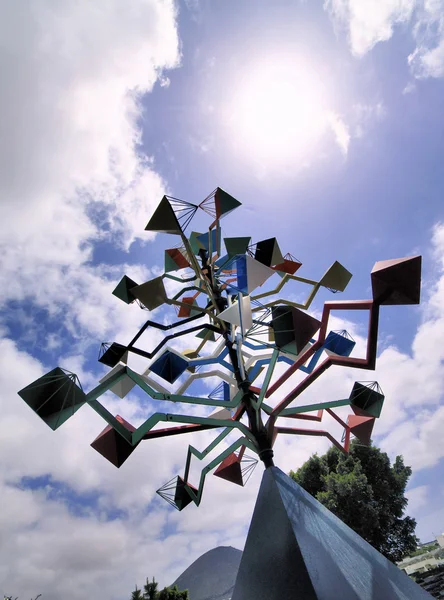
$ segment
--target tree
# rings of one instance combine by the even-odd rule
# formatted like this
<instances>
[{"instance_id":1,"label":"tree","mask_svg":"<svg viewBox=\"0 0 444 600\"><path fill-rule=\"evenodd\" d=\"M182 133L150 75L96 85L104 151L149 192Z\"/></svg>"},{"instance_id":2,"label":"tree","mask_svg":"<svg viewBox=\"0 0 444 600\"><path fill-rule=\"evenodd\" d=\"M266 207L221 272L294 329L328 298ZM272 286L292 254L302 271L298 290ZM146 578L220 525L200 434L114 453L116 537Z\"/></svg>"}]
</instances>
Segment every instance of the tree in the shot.
<instances>
[{"instance_id":1,"label":"tree","mask_svg":"<svg viewBox=\"0 0 444 600\"><path fill-rule=\"evenodd\" d=\"M172 587L165 587L163 590L159 592L158 596L158 600L189 600L188 590L179 591L176 585Z\"/></svg>"},{"instance_id":2,"label":"tree","mask_svg":"<svg viewBox=\"0 0 444 600\"><path fill-rule=\"evenodd\" d=\"M143 599L142 591L141 590L137 588L137 584L136 587L134 591L132 593L131 600L143 600Z\"/></svg>"},{"instance_id":3,"label":"tree","mask_svg":"<svg viewBox=\"0 0 444 600\"><path fill-rule=\"evenodd\" d=\"M295 472L291 471L290 475L294 480L386 557L395 562L414 551L417 546L418 540L414 534L416 525L415 519L403 515L407 502L405 495L405 489L412 472L411 468L404 465L402 456L397 456L392 466L387 455L372 445L369 447L360 445L355 439L350 446L350 454L346 456L333 446L322 456L314 455Z\"/></svg>"},{"instance_id":4,"label":"tree","mask_svg":"<svg viewBox=\"0 0 444 600\"><path fill-rule=\"evenodd\" d=\"M158 596L158 584L153 577L152 581L150 583L149 578L146 579L146 583L144 586L144 592L143 596L144 600L156 600Z\"/></svg>"}]
</instances>

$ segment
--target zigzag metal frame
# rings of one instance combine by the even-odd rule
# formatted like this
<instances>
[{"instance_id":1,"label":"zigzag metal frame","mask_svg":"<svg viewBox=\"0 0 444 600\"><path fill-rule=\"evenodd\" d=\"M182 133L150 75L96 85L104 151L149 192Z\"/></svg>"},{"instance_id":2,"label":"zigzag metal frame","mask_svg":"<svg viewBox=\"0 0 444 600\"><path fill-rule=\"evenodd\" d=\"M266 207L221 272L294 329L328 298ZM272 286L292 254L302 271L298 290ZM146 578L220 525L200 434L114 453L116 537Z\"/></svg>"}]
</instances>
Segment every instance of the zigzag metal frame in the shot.
<instances>
[{"instance_id":1,"label":"zigzag metal frame","mask_svg":"<svg viewBox=\"0 0 444 600\"><path fill-rule=\"evenodd\" d=\"M232 285L237 280L236 269L259 268L250 261L233 261L233 257L222 258L221 246L222 234L216 208L208 206L215 196L213 192L198 206L216 218L210 225L206 236L197 241L186 237L184 231L199 207L174 197L166 197L174 214L165 203L147 228L180 236L180 249L190 266L181 276L164 273L161 277L181 284L178 292L169 298L160 284L159 298L165 305L190 309L190 301L183 295L192 291L194 300L202 293L209 299L205 306L192 305L193 315L167 325L151 320L147 320L128 345L116 344L107 361L116 363L96 387L85 395L79 386L72 392L78 395L75 410L86 402L133 448L143 440L218 429L215 439L201 451L189 445L183 478L176 479L188 497L179 501L182 507L191 501L200 504L207 474L238 450L237 461L247 447L260 456L266 467L272 466L272 447L278 434L324 436L344 452L348 451L352 429L362 425L357 418L364 418L367 425L379 414L382 404L380 399L373 400L371 417L361 417L359 412L345 422L334 410L346 406L361 410L353 390L350 398L298 406L293 404L309 386L332 365L371 370L375 368L380 303L394 303L390 286L382 291L380 282L378 300L325 302L317 338L297 341L298 356L277 348L275 342L262 339L273 328L272 307L277 306L307 310L321 287L337 283L339 289L345 289L351 274L337 262L317 281L279 270L279 265L269 265L282 278L274 288L251 296L244 313L243 294ZM153 400L196 405L204 407L233 409L236 413L230 418L222 418L161 412L154 412L137 429L131 431L98 401L108 389L123 395L135 385ZM151 360L171 340L196 332L201 339L197 348L178 361L176 378L181 368L191 370L203 368L199 373L193 372L176 386L176 392L170 392L150 374L157 372L148 367L141 375L118 361L130 352ZM369 313L366 357L350 357L350 344L342 344L342 349L327 341L327 330L330 314L335 311L363 310ZM63 412L67 401L59 389L53 389L51 380L43 377L20 392L25 401L54 429L68 417ZM194 381L215 376L230 385L230 399L189 395L184 393ZM338 423L345 432L341 443L325 429L309 429L281 426L280 419L321 422L325 413ZM166 332L192 323L207 316L209 321L169 333L151 352L135 346L143 333L151 327ZM195 488L188 481L191 459L202 461L235 431L240 436L201 469L199 485ZM303 303L273 298L292 280L312 287ZM305 377L283 397L274 401L275 395L296 372L304 373ZM231 323L224 320L230 313L220 316L237 299L240 315ZM127 278L116 295L126 302L132 302ZM207 356L199 354L207 342L216 340L214 334L219 337ZM288 364L286 370L273 382L273 376L278 363ZM378 266L377 273L392 268L393 260ZM250 306L255 317L250 328L245 332L245 318L250 323ZM54 411L48 415L48 401L55 398ZM261 375L264 379L259 386L252 385ZM295 324L301 313L293 311ZM413 291L413 302L418 301L417 291ZM230 413L216 411L215 415L225 416ZM46 388L50 398L41 397ZM321 361L322 351L327 351L327 356ZM231 197L231 206L239 202ZM160 215L165 208L166 220ZM262 420L264 414L268 419L265 425ZM248 420L248 425L241 421L245 416ZM251 254L251 244L245 254Z\"/></svg>"}]
</instances>

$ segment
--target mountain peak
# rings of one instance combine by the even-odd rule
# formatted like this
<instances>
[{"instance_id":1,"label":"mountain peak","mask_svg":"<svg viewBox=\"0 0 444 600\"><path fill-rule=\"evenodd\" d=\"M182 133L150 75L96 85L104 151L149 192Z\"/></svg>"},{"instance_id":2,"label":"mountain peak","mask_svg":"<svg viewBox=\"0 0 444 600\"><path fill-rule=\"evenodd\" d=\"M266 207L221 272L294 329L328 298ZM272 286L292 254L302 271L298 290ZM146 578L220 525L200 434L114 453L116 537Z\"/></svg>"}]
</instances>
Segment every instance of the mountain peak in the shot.
<instances>
[{"instance_id":1,"label":"mountain peak","mask_svg":"<svg viewBox=\"0 0 444 600\"><path fill-rule=\"evenodd\" d=\"M230 600L241 559L242 552L239 550L230 546L219 546L208 551L202 555L187 568L177 579L174 583L180 589L188 589L190 600Z\"/></svg>"}]
</instances>

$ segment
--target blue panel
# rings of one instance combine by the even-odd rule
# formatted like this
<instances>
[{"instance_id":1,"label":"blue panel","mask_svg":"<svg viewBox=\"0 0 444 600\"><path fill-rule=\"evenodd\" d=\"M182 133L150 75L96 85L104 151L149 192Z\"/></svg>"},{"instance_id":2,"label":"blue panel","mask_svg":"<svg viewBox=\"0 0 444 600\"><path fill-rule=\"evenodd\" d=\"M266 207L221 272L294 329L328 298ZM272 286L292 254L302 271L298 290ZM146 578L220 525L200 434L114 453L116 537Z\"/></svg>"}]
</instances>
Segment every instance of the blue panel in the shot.
<instances>
[{"instance_id":1,"label":"blue panel","mask_svg":"<svg viewBox=\"0 0 444 600\"><path fill-rule=\"evenodd\" d=\"M246 256L241 256L236 259L237 281L237 286L240 291L245 294L248 294L247 266Z\"/></svg>"},{"instance_id":2,"label":"blue panel","mask_svg":"<svg viewBox=\"0 0 444 600\"><path fill-rule=\"evenodd\" d=\"M179 376L185 371L188 366L188 361L169 351L167 351L159 357L155 362L150 365L150 370L170 383L174 383Z\"/></svg>"},{"instance_id":3,"label":"blue panel","mask_svg":"<svg viewBox=\"0 0 444 600\"><path fill-rule=\"evenodd\" d=\"M355 341L347 338L341 334L331 331L328 335L324 343L324 347L332 352L341 356L349 356L355 345Z\"/></svg>"},{"instance_id":4,"label":"blue panel","mask_svg":"<svg viewBox=\"0 0 444 600\"><path fill-rule=\"evenodd\" d=\"M221 268L227 264L229 260L230 260L229 255L224 255L216 261L215 262L214 264L220 268ZM227 266L226 268L228 268Z\"/></svg>"},{"instance_id":5,"label":"blue panel","mask_svg":"<svg viewBox=\"0 0 444 600\"><path fill-rule=\"evenodd\" d=\"M197 236L197 238L201 244L205 247L206 250L209 250L209 231L208 233L202 234ZM213 229L211 232L212 236L211 240L212 242L212 251L215 252L217 248L216 247L216 241L217 237L216 233L217 229Z\"/></svg>"}]
</instances>

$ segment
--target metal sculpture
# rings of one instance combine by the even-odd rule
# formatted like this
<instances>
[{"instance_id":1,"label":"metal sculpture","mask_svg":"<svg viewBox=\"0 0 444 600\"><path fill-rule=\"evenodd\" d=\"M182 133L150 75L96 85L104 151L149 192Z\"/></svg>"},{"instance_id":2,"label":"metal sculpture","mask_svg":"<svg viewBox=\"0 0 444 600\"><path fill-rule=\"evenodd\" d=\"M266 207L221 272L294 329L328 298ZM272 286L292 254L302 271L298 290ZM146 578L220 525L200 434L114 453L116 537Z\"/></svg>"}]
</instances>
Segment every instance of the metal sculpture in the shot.
<instances>
[{"instance_id":1,"label":"metal sculpture","mask_svg":"<svg viewBox=\"0 0 444 600\"><path fill-rule=\"evenodd\" d=\"M258 460L244 455L247 448L262 460L266 468L273 466L273 446L278 434L325 436L343 452L348 453L351 435L368 445L376 417L380 417L384 396L376 382L355 382L348 398L306 405L294 404L301 394L330 366L334 365L371 370L375 369L379 310L381 305L420 303L421 256L377 262L371 273L373 300L325 302L320 321L306 312L321 286L335 293L344 291L353 275L338 262L334 262L318 281L296 275L303 264L290 254L283 255L276 239L271 238L252 244L250 237L222 237L220 219L240 206L240 202L219 187L198 206L165 195L144 229L179 236L179 246L165 250L165 274L140 284L124 275L112 293L127 305L136 302L142 309L151 311L166 304L176 308L178 320L168 325L152 320L147 321L129 344L102 343L98 361L111 368L92 391L84 393L75 375L58 367L21 390L18 394L54 431L86 403L103 417L108 425L90 445L118 468L126 461L142 440L215 429L221 432L202 452L189 445L184 473L158 490L159 494L180 511L191 503L200 504L206 475L213 470L215 475L238 485L244 485ZM136 385L152 399L214 408L212 413L204 415L156 412L136 429L120 415L112 415L97 399L109 390L123 399ZM365 357L351 357L355 342L346 331L327 331L332 311L365 311L370 316ZM327 430L282 426L282 418L321 422L325 414L340 424L344 433L340 441ZM189 481L191 459L202 460L234 431L239 437L202 469L199 484L195 487ZM275 297L289 281L296 281L308 287L308 295L303 303ZM217 377L222 382L206 397L187 395L186 391L195 379ZM169 333L151 352L137 347L138 340L150 327ZM207 233L193 232L187 236L184 231L199 208L213 219ZM172 340L193 333L199 341L194 349L179 352L165 345ZM129 352L153 361L142 374L127 366ZM283 398L277 393L296 371L304 376ZM344 422L333 409L348 405L352 411ZM180 290L170 297L165 286L166 280L179 284ZM276 286L258 293L257 289L274 277L280 279ZM287 368L276 380L273 376L277 363L283 363ZM175 391L169 391L161 381L173 385L178 381ZM212 351L205 354L205 347L213 342ZM263 381L255 385L262 374Z\"/></svg>"}]
</instances>

